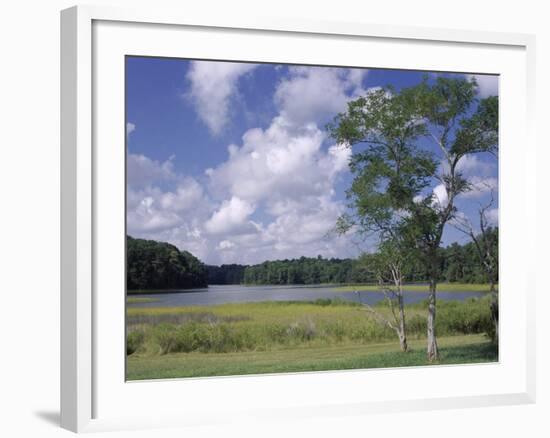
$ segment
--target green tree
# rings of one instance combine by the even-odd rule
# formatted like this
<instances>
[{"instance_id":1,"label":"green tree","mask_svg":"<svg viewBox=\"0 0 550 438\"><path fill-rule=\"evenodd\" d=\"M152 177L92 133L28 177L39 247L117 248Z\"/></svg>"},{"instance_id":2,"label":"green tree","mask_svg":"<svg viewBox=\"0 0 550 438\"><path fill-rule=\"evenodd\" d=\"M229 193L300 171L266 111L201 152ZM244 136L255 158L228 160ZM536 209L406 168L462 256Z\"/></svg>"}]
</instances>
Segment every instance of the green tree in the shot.
<instances>
[{"instance_id":1,"label":"green tree","mask_svg":"<svg viewBox=\"0 0 550 438\"><path fill-rule=\"evenodd\" d=\"M137 239L127 236L127 290L146 289L180 289L200 287L206 287L208 275L206 268L197 258L187 251L181 251L174 246L167 243L141 239Z\"/></svg>"},{"instance_id":2,"label":"green tree","mask_svg":"<svg viewBox=\"0 0 550 438\"><path fill-rule=\"evenodd\" d=\"M384 239L389 234L388 230L396 230L416 248L429 278L427 356L431 362L439 357L435 328L437 283L440 277L441 264L440 251L444 227L456 215L455 198L469 189L469 185L457 167L460 160L470 154L482 152L495 152L498 144L498 99L491 97L477 102L475 98L476 80L455 79L439 77L432 83L426 78L418 85L397 91L390 87L381 88L349 103L347 111L338 115L328 129L336 141L349 147L363 146L353 154L350 165L354 178L349 194L353 214L340 218L337 227L342 231L354 229L364 234L377 233ZM437 181L446 193L442 200L434 195L421 196L433 181ZM428 140L435 144L438 154L424 146Z\"/></svg>"}]
</instances>

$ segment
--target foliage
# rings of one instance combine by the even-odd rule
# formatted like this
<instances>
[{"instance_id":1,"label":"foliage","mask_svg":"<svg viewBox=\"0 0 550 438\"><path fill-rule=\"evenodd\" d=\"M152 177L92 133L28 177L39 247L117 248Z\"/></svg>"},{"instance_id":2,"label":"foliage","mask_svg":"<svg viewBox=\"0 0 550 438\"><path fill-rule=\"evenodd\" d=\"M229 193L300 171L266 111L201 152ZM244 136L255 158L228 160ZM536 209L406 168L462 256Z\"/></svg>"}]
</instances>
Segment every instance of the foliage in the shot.
<instances>
[{"instance_id":1,"label":"foliage","mask_svg":"<svg viewBox=\"0 0 550 438\"><path fill-rule=\"evenodd\" d=\"M179 251L175 246L165 243L151 240L137 239L127 236L127 290L142 289L181 289L207 286L208 275L205 266L195 257L187 251Z\"/></svg>"},{"instance_id":2,"label":"foliage","mask_svg":"<svg viewBox=\"0 0 550 438\"><path fill-rule=\"evenodd\" d=\"M440 256L441 266L440 264L441 279L451 282L480 283L485 283L487 280L487 275L483 266L483 262L480 258L479 252L476 248L474 242L469 242L463 245L455 243L445 248L441 249ZM484 234L477 237L479 241L486 242L491 249L491 254L498 254L498 228L488 228ZM496 257L495 280L498 283L498 257Z\"/></svg>"},{"instance_id":3,"label":"foliage","mask_svg":"<svg viewBox=\"0 0 550 438\"><path fill-rule=\"evenodd\" d=\"M244 274L246 267L245 265L233 264L222 264L221 266L207 265L208 275L208 284L217 285L242 284L244 278Z\"/></svg>"},{"instance_id":4,"label":"foliage","mask_svg":"<svg viewBox=\"0 0 550 438\"><path fill-rule=\"evenodd\" d=\"M145 338L145 333L141 330L132 330L127 335L127 340L126 345L127 355L130 355L138 351L143 345Z\"/></svg>"},{"instance_id":5,"label":"foliage","mask_svg":"<svg viewBox=\"0 0 550 438\"><path fill-rule=\"evenodd\" d=\"M338 259L334 258L328 259L319 256L315 258L301 257L299 259L267 261L260 264L245 267L243 283L248 284L264 285L271 284L277 285L290 284L332 284L356 282L362 282L375 281L372 273L366 272L361 261L349 259Z\"/></svg>"}]
</instances>

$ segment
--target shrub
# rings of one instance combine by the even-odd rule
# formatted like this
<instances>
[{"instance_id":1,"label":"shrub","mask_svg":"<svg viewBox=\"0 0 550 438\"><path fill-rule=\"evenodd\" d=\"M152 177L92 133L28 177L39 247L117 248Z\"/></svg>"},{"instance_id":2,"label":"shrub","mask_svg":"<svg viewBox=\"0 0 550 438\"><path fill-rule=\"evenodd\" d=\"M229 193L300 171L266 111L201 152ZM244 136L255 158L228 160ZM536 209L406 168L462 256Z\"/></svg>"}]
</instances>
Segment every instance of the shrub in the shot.
<instances>
[{"instance_id":1,"label":"shrub","mask_svg":"<svg viewBox=\"0 0 550 438\"><path fill-rule=\"evenodd\" d=\"M425 335L427 331L427 318L419 314L415 314L406 320L407 335L419 338Z\"/></svg>"},{"instance_id":2,"label":"shrub","mask_svg":"<svg viewBox=\"0 0 550 438\"><path fill-rule=\"evenodd\" d=\"M287 341L292 342L303 342L310 341L317 336L317 330L314 321L309 318L304 321L296 322L291 323L288 327L286 331Z\"/></svg>"},{"instance_id":3,"label":"shrub","mask_svg":"<svg viewBox=\"0 0 550 438\"><path fill-rule=\"evenodd\" d=\"M134 331L130 331L127 335L126 345L127 355L131 355L137 351L143 346L145 338L144 332L140 330L136 330Z\"/></svg>"}]
</instances>

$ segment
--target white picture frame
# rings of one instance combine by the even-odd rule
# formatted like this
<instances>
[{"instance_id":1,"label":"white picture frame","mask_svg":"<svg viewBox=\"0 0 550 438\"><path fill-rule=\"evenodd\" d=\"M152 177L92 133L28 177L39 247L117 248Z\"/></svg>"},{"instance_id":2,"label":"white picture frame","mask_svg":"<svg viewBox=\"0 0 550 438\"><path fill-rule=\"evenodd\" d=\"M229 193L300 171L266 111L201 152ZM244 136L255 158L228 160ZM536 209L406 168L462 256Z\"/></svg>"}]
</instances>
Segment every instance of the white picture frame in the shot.
<instances>
[{"instance_id":1,"label":"white picture frame","mask_svg":"<svg viewBox=\"0 0 550 438\"><path fill-rule=\"evenodd\" d=\"M311 48L312 53L325 44L309 61L349 66L344 50L337 53L336 49L369 43L379 56L378 67L384 59L379 44L402 53L399 68L413 68L418 61L413 58L414 50L434 50L442 56L416 68L502 74L503 142L501 173L502 266L512 263L520 248L535 245L536 227L531 218L513 203L532 201L535 191L535 143L532 125L534 118L534 36L526 35L408 27L268 18L227 20L222 17L194 15L192 11L135 10L104 7L80 6L61 11L61 427L77 432L204 424L250 418L303 417L430 409L528 403L535 401L535 344L534 275L525 260L509 275L501 266L501 297L502 301L501 356L499 364L449 367L420 367L410 370L372 370L176 380L152 382L125 382L120 366L124 337L106 335L120 332L124 319L124 286L119 295L101 292L106 283L120 289L120 257L124 235L117 226L107 226L101 216L109 209L116 209L124 197L123 186L124 174L120 164L123 147L111 158L103 145L123 142L125 133L121 118L124 79L120 69L120 54L152 54L181 57L184 50L167 43L197 33L197 41L222 37L250 43L248 49L225 50L217 44L200 43L186 56L211 59L282 60L275 50L265 54L255 41L277 41L286 51L286 62L300 62L300 48ZM406 390L383 392L389 379L418 382ZM422 382L430 377L442 382L455 379L454 387L443 384L421 389ZM147 405L147 416L130 403L139 398L156 401ZM193 403L173 402L184 386L186 393L194 394ZM521 223L532 223L520 238L513 233ZM229 410L224 394L240 393ZM370 395L352 390L362 384L370 384ZM290 402L284 393L290 388L301 388ZM521 151L506 145L521 139ZM512 326L510 316L513 307L519 313ZM458 55L445 61L450 46ZM216 403L204 395L217 393ZM105 122L105 108L109 108L109 123ZM119 205L116 215L123 213L125 205ZM103 89L115 100L106 101ZM512 173L517 184L509 184ZM168 403L155 402L165 396ZM470 52L478 54L467 61ZM147 31L147 39L139 37Z\"/></svg>"}]
</instances>

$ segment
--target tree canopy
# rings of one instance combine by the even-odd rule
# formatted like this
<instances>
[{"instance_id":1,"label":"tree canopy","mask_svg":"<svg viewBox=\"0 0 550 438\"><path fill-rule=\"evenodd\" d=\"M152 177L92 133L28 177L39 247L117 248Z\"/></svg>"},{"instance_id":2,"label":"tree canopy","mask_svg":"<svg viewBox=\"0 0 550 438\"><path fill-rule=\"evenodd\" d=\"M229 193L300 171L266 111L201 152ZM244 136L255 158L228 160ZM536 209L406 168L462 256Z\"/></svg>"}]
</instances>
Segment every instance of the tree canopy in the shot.
<instances>
[{"instance_id":1,"label":"tree canopy","mask_svg":"<svg viewBox=\"0 0 550 438\"><path fill-rule=\"evenodd\" d=\"M127 236L127 290L152 289L180 289L206 287L208 283L208 273L204 264L190 253L186 251L182 251L170 244L151 240L137 239Z\"/></svg>"}]
</instances>

